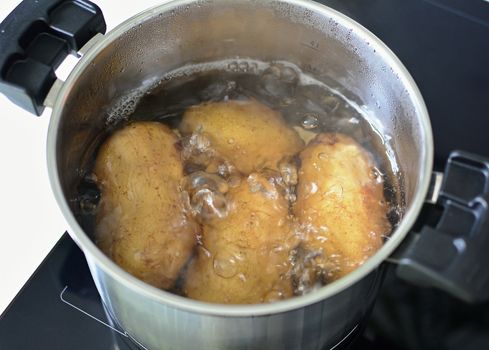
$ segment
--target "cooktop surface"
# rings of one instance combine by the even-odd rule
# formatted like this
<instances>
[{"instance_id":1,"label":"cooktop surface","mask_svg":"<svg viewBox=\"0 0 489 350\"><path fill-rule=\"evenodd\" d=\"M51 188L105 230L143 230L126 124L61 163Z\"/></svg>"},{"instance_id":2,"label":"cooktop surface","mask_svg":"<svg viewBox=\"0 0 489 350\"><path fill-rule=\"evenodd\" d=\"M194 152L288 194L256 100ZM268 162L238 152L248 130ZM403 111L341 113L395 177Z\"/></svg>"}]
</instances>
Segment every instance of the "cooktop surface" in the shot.
<instances>
[{"instance_id":1,"label":"cooktop surface","mask_svg":"<svg viewBox=\"0 0 489 350\"><path fill-rule=\"evenodd\" d=\"M107 315L96 289L83 254L67 234L64 235L0 318L0 349L10 350L14 349L31 350L44 349L59 350L63 349L80 350L136 350L144 348L137 343ZM381 293L368 323L363 334L350 334L333 349L368 350L460 349L469 350L489 349L489 304L471 306L458 301L441 292L413 287L397 279L392 271L388 271Z\"/></svg>"},{"instance_id":2,"label":"cooktop surface","mask_svg":"<svg viewBox=\"0 0 489 350\"><path fill-rule=\"evenodd\" d=\"M123 329L113 322L110 316L106 313L91 276L83 254L66 233L60 240L35 273L20 292L0 319L0 349L18 349L27 350L42 349L103 350L135 350L144 348L129 336ZM346 345L350 344L353 338L359 338L358 344L363 345L353 349L396 349L395 345L384 347L390 341L386 338L378 339L365 337L358 334L349 334L342 343L338 345L335 349L344 349Z\"/></svg>"},{"instance_id":3,"label":"cooktop surface","mask_svg":"<svg viewBox=\"0 0 489 350\"><path fill-rule=\"evenodd\" d=\"M383 40L400 58L414 77L426 101L432 122L435 140L436 166L441 168L449 152L456 148L489 156L487 133L489 129L489 68L489 3L481 0L331 0L322 2L340 10L360 22ZM118 325L114 324L105 312L82 253L66 233L0 318L0 349L54 349L121 349L142 349ZM419 349L459 349L470 350L489 349L489 304L467 305L441 292L411 286L397 279L390 269L371 317L362 335L353 334L335 348L368 349L412 350Z\"/></svg>"}]
</instances>

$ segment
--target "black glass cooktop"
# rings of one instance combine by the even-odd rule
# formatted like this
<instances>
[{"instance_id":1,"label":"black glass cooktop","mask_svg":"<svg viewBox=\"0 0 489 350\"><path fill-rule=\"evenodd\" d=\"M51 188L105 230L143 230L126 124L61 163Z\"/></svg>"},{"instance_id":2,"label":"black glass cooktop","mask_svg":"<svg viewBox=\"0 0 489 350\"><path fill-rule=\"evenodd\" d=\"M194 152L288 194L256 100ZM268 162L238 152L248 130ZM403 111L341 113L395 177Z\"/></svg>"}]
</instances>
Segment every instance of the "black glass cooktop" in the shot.
<instances>
[{"instance_id":1,"label":"black glass cooktop","mask_svg":"<svg viewBox=\"0 0 489 350\"><path fill-rule=\"evenodd\" d=\"M363 24L386 43L400 58L414 77L427 103L434 131L437 166L442 166L449 152L454 148L463 149L489 156L487 133L489 127L489 3L483 0L331 0L322 2L340 10ZM0 318L0 350L69 349L115 350L140 349L130 338L106 316L83 255L66 233ZM489 304L467 305L441 292L413 287L397 279L389 270L379 298L363 334L354 334L341 345L349 345L354 337L358 340L349 349L404 350L453 350L457 349L472 350L489 349Z\"/></svg>"},{"instance_id":2,"label":"black glass cooktop","mask_svg":"<svg viewBox=\"0 0 489 350\"><path fill-rule=\"evenodd\" d=\"M91 276L83 254L67 234L64 235L0 318L0 350L36 350L40 349L61 350L137 350L143 348L130 339L121 328L112 322L105 312ZM334 350L417 350L421 349L452 350L463 348L467 350L489 349L489 304L470 306L456 300L449 296L437 291L413 287L397 279L392 271L388 271L379 299L363 334L353 334Z\"/></svg>"}]
</instances>

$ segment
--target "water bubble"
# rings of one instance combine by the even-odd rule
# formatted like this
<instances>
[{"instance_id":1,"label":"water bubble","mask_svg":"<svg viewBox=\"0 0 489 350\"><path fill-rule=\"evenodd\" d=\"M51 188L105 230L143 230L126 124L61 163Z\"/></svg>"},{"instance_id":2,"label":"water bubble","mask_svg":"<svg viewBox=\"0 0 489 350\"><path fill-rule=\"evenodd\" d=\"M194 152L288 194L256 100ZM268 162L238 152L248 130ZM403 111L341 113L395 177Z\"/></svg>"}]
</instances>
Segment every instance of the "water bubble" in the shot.
<instances>
[{"instance_id":1,"label":"water bubble","mask_svg":"<svg viewBox=\"0 0 489 350\"><path fill-rule=\"evenodd\" d=\"M220 176L224 178L228 178L232 175L236 173L237 173L237 169L230 163L227 161L223 161L217 165L217 172Z\"/></svg>"},{"instance_id":2,"label":"water bubble","mask_svg":"<svg viewBox=\"0 0 489 350\"><path fill-rule=\"evenodd\" d=\"M208 189L201 189L196 192L191 198L190 204L193 212L196 217L204 221L210 220L214 218L219 218L221 219L227 216L228 212L228 208L226 199L222 193Z\"/></svg>"},{"instance_id":3,"label":"water bubble","mask_svg":"<svg viewBox=\"0 0 489 350\"><path fill-rule=\"evenodd\" d=\"M236 264L236 260L233 256L226 254L220 251L213 260L213 268L215 273L221 277L226 278L231 278L235 276L238 272Z\"/></svg>"},{"instance_id":4,"label":"water bubble","mask_svg":"<svg viewBox=\"0 0 489 350\"><path fill-rule=\"evenodd\" d=\"M247 180L249 187L250 193L256 193L260 192L267 197L273 199L277 199L278 193L274 183L276 181L269 181L268 179L264 179L257 174L254 173L249 175Z\"/></svg>"},{"instance_id":5,"label":"water bubble","mask_svg":"<svg viewBox=\"0 0 489 350\"><path fill-rule=\"evenodd\" d=\"M187 179L187 186L185 186L191 190L209 189L213 191L217 191L221 193L227 193L228 189L228 185L226 181L220 177L216 175L201 171L197 171L189 175Z\"/></svg>"},{"instance_id":6,"label":"water bubble","mask_svg":"<svg viewBox=\"0 0 489 350\"><path fill-rule=\"evenodd\" d=\"M285 295L283 291L281 290L275 289L266 294L266 295L264 299L264 302L272 303L277 301L282 300L285 298Z\"/></svg>"},{"instance_id":7,"label":"water bubble","mask_svg":"<svg viewBox=\"0 0 489 350\"><path fill-rule=\"evenodd\" d=\"M285 97L291 96L293 95L298 81L298 77L296 72L292 68L286 67L282 64L273 64L264 71L261 77L262 86L267 93L271 96L282 99Z\"/></svg>"},{"instance_id":8,"label":"water bubble","mask_svg":"<svg viewBox=\"0 0 489 350\"><path fill-rule=\"evenodd\" d=\"M318 158L321 160L327 160L328 158L329 157L327 153L324 153L322 152L318 154Z\"/></svg>"},{"instance_id":9,"label":"water bubble","mask_svg":"<svg viewBox=\"0 0 489 350\"><path fill-rule=\"evenodd\" d=\"M128 120L129 116L134 112L141 99L145 94L145 90L135 90L115 101L114 105L108 112L107 118L105 122L106 126L111 127L118 125L122 121Z\"/></svg>"},{"instance_id":10,"label":"water bubble","mask_svg":"<svg viewBox=\"0 0 489 350\"><path fill-rule=\"evenodd\" d=\"M293 69L289 67L284 67L281 69L280 76L281 80L287 83L293 83L293 84L297 83L297 82L299 78L297 72Z\"/></svg>"},{"instance_id":11,"label":"water bubble","mask_svg":"<svg viewBox=\"0 0 489 350\"><path fill-rule=\"evenodd\" d=\"M210 140L201 133L201 130L197 130L197 131L193 133L190 137L189 142L190 147L194 148L196 151L201 152L205 152L209 150L211 144Z\"/></svg>"},{"instance_id":12,"label":"water bubble","mask_svg":"<svg viewBox=\"0 0 489 350\"><path fill-rule=\"evenodd\" d=\"M377 233L373 231L369 231L368 235L370 239L371 238L373 240L377 239L378 235Z\"/></svg>"},{"instance_id":13,"label":"water bubble","mask_svg":"<svg viewBox=\"0 0 489 350\"><path fill-rule=\"evenodd\" d=\"M227 143L231 145L235 143L235 142L234 138L229 138L227 141Z\"/></svg>"},{"instance_id":14,"label":"water bubble","mask_svg":"<svg viewBox=\"0 0 489 350\"><path fill-rule=\"evenodd\" d=\"M309 182L311 183L307 184L308 192L307 190L308 194L313 194L317 193L318 189L318 185L314 182Z\"/></svg>"},{"instance_id":15,"label":"water bubble","mask_svg":"<svg viewBox=\"0 0 489 350\"><path fill-rule=\"evenodd\" d=\"M302 126L303 128L308 130L317 128L319 126L319 122L317 116L313 115L315 114L308 113L304 118L302 121Z\"/></svg>"},{"instance_id":16,"label":"water bubble","mask_svg":"<svg viewBox=\"0 0 489 350\"><path fill-rule=\"evenodd\" d=\"M285 195L285 199L288 201L292 203L296 201L297 199L297 197L295 193L287 191Z\"/></svg>"},{"instance_id":17,"label":"water bubble","mask_svg":"<svg viewBox=\"0 0 489 350\"><path fill-rule=\"evenodd\" d=\"M372 168L370 172L370 178L375 181L375 182L380 184L381 183L383 182L383 175L377 167L372 167Z\"/></svg>"},{"instance_id":18,"label":"water bubble","mask_svg":"<svg viewBox=\"0 0 489 350\"><path fill-rule=\"evenodd\" d=\"M247 72L249 68L249 64L245 61L241 61L243 62L239 62L238 66L238 70L241 72Z\"/></svg>"},{"instance_id":19,"label":"water bubble","mask_svg":"<svg viewBox=\"0 0 489 350\"><path fill-rule=\"evenodd\" d=\"M232 71L233 72L237 72L238 70L238 63L234 61L228 64L228 69Z\"/></svg>"},{"instance_id":20,"label":"water bubble","mask_svg":"<svg viewBox=\"0 0 489 350\"><path fill-rule=\"evenodd\" d=\"M280 70L279 66L275 64L273 64L263 72L263 75L267 75L277 77L275 78L280 78L281 73Z\"/></svg>"},{"instance_id":21,"label":"water bubble","mask_svg":"<svg viewBox=\"0 0 489 350\"><path fill-rule=\"evenodd\" d=\"M80 209L82 213L87 215L94 214L97 208L97 202L94 201L93 198L85 197L83 197L79 199L79 201Z\"/></svg>"},{"instance_id":22,"label":"water bubble","mask_svg":"<svg viewBox=\"0 0 489 350\"><path fill-rule=\"evenodd\" d=\"M250 181L250 178L248 178L249 188L251 193L255 193L260 191L261 189L262 191L262 185L258 182L254 181Z\"/></svg>"},{"instance_id":23,"label":"water bubble","mask_svg":"<svg viewBox=\"0 0 489 350\"><path fill-rule=\"evenodd\" d=\"M279 162L279 168L280 174L285 185L288 186L296 185L298 181L298 176L297 169L296 165L292 163L290 159L286 159Z\"/></svg>"}]
</instances>

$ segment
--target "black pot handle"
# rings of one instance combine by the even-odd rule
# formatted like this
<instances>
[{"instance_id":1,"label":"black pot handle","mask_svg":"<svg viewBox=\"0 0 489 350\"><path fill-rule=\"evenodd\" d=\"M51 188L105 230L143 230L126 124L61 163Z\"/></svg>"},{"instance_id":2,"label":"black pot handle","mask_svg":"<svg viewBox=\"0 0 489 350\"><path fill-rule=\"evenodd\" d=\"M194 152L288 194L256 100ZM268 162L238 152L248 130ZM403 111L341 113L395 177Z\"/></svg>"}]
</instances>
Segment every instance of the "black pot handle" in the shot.
<instances>
[{"instance_id":1,"label":"black pot handle","mask_svg":"<svg viewBox=\"0 0 489 350\"><path fill-rule=\"evenodd\" d=\"M433 227L424 225L419 233L409 235L391 259L397 263L397 276L419 285L439 288L468 302L479 302L489 300L489 159L464 152L456 151L451 154L446 165L437 202L442 209L442 214L437 224Z\"/></svg>"},{"instance_id":2,"label":"black pot handle","mask_svg":"<svg viewBox=\"0 0 489 350\"><path fill-rule=\"evenodd\" d=\"M99 7L87 0L24 0L16 7L0 25L0 91L17 105L34 114L40 115L44 108L43 102L56 79L55 70L68 54L74 54L97 33L105 33L106 25L101 11Z\"/></svg>"}]
</instances>

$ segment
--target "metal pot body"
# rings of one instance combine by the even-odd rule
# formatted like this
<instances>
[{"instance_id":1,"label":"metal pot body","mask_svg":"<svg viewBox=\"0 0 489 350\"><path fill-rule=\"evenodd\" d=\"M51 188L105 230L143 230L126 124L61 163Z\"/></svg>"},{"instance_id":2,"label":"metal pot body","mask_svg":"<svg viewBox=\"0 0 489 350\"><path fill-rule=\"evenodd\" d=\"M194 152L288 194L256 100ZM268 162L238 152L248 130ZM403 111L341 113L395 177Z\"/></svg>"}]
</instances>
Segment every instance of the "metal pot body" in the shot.
<instances>
[{"instance_id":1,"label":"metal pot body","mask_svg":"<svg viewBox=\"0 0 489 350\"><path fill-rule=\"evenodd\" d=\"M148 349L172 349L177 350L214 349L282 349L329 349L348 341L363 329L366 316L370 313L382 280L382 268L375 270L354 285L333 296L313 304L283 312L252 316L239 316L215 315L184 310L150 299L138 292L124 286L102 270L94 259L86 255L93 276L100 294L108 312L130 338Z\"/></svg>"},{"instance_id":2,"label":"metal pot body","mask_svg":"<svg viewBox=\"0 0 489 350\"><path fill-rule=\"evenodd\" d=\"M309 1L198 0L194 1L174 1L149 10L127 21L106 35L97 37L87 44L84 55L60 89L54 103L48 142L48 163L53 191L70 227L70 234L84 252L100 294L109 311L128 334L149 349L321 349L334 346L359 324L373 304L381 279L379 266L401 242L413 223L423 203L431 174L432 150L431 131L425 107L418 90L406 70L396 58L377 38L352 20L328 8ZM293 63L354 101L369 117L380 134L389 136L392 147L390 157L396 158L403 181L402 185L406 210L403 219L382 249L361 267L346 277L308 295L272 304L247 306L214 305L182 298L149 286L126 273L101 253L77 222L72 207L81 175L79 169L91 159L98 135L107 127L107 113L113 102L164 73L184 65L236 57L249 58L265 61L284 60Z\"/></svg>"}]
</instances>

